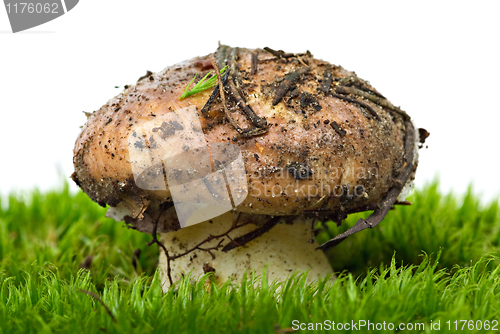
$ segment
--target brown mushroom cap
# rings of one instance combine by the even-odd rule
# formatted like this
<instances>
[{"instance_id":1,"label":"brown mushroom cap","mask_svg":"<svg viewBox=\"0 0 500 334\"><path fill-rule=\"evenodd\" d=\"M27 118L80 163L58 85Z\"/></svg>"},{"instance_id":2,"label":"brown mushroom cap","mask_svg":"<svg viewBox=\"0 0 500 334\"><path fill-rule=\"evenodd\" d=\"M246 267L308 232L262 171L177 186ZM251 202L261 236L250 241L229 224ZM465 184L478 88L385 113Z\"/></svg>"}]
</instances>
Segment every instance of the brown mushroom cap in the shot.
<instances>
[{"instance_id":1,"label":"brown mushroom cap","mask_svg":"<svg viewBox=\"0 0 500 334\"><path fill-rule=\"evenodd\" d=\"M201 112L214 89L209 89L179 101L179 97L196 74L198 80L211 70L210 61L214 54L196 58L168 67L161 72L144 77L114 98L89 117L75 145L73 180L95 201L102 205L125 207L136 222L158 210L163 205L172 201L172 192L167 181L165 189L154 190L138 185L134 169L134 156L132 142L139 151L152 148L148 137L141 142L137 137L148 123L164 129L157 130L154 140L166 151L200 146L190 144L189 134L202 131L207 145L224 143L239 148L247 181L244 197L235 210L244 213L267 215L298 215L313 211L351 212L363 211L369 206L379 202L392 186L393 177L400 173L405 163L405 117L386 106L391 104L366 82L351 81L355 74L321 60L314 59L309 53L296 57L280 57L261 49L255 50L239 49L236 66L240 93L259 117L267 121L267 133L244 137L228 122L220 99L215 100L207 114ZM252 128L252 122L227 91L229 111L240 128ZM176 124L181 111L189 111L199 119L200 130L194 127L180 136ZM347 91L352 88L370 95L364 97L351 94L330 93L338 86ZM175 219L165 220L163 231L177 230L180 226ZM290 81L290 73L297 73L297 77Z\"/></svg>"}]
</instances>

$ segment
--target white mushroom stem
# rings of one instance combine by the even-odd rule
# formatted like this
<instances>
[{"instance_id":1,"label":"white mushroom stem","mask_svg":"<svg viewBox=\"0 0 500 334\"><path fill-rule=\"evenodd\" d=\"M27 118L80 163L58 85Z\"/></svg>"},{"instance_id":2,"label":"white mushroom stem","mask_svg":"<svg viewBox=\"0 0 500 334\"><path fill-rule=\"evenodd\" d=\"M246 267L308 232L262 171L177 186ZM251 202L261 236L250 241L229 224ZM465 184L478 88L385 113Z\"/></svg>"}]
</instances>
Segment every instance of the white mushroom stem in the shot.
<instances>
[{"instance_id":1,"label":"white mushroom stem","mask_svg":"<svg viewBox=\"0 0 500 334\"><path fill-rule=\"evenodd\" d=\"M258 275L262 275L264 267L267 267L267 276L269 281L286 279L290 274L298 271L303 272L309 269L308 281L318 280L333 272L324 252L315 249L318 245L315 240L312 244L312 219L296 218L293 224L279 223L262 235L250 241L243 246L224 252L221 247L216 250L211 250L212 256L209 252L197 249L186 255L170 261L170 273L174 283L190 272L193 277L215 269L214 277L217 283L222 283L231 278L232 282L238 284L246 271L249 275L253 272ZM229 230L233 223L233 213L229 212L211 220L184 228L177 231L161 234L161 241L167 249L170 256L184 253L206 239L210 235L222 234ZM168 262L164 253L160 252L160 265L165 291L171 286L168 277ZM229 236L234 239L259 228L251 223L229 232ZM218 238L203 244L204 249L216 247L223 238ZM224 237L223 246L231 241L226 237Z\"/></svg>"}]
</instances>

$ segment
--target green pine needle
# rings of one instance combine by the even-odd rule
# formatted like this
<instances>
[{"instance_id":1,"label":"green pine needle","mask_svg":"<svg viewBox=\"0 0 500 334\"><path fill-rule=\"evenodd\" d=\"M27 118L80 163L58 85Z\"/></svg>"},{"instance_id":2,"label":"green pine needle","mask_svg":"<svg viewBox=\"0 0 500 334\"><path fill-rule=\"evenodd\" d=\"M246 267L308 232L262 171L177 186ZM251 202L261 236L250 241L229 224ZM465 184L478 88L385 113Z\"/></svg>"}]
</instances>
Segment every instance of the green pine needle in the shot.
<instances>
[{"instance_id":1,"label":"green pine needle","mask_svg":"<svg viewBox=\"0 0 500 334\"><path fill-rule=\"evenodd\" d=\"M185 98L190 96L208 89L212 88L217 85L217 77L214 73L207 81L208 76L214 71L211 71L208 73L197 83L195 85L191 90L189 88L196 78L197 76L196 74L186 87L183 93L179 98L179 100L181 100ZM220 74L222 75L224 74L228 67L229 66L226 66L220 70Z\"/></svg>"}]
</instances>

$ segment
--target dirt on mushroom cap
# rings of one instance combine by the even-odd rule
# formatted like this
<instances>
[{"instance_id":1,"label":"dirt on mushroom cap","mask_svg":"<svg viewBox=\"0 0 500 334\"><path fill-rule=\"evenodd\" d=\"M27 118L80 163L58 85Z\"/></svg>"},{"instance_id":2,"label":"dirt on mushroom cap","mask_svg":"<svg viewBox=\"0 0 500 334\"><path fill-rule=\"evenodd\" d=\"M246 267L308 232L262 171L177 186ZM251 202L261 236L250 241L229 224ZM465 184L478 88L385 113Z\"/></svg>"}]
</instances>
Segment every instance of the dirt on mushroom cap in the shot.
<instances>
[{"instance_id":1,"label":"dirt on mushroom cap","mask_svg":"<svg viewBox=\"0 0 500 334\"><path fill-rule=\"evenodd\" d=\"M195 58L169 67L158 73L143 77L134 85L129 87L89 117L75 145L74 156L75 172L72 178L92 199L102 205L124 206L130 211L132 219L139 219L150 212L157 211L160 205L173 200L168 184L165 190L144 190L137 186L131 165L129 142L135 131L145 123L161 118L167 121L163 133L165 142L172 139L168 134L176 131L175 124L169 124L169 118L176 110L187 108L196 112L207 143L230 143L238 146L241 152L248 183L248 195L236 208L239 212L266 215L297 215L317 210L351 212L362 211L372 204L378 203L391 187L393 178L399 174L404 166L405 115L392 108L385 98L366 82L342 68L314 58L308 53L285 57L262 49L252 50L239 48L237 52L236 64L238 91L258 117L267 121L266 133L245 137L228 121L220 98L215 99L207 114L201 112L212 92L208 90L179 101L179 97L196 73L199 79L211 70L207 63L215 54ZM230 114L242 129L252 128L252 121L228 92L227 104ZM173 219L164 225L164 231L179 229L179 224ZM358 91L368 96L349 94ZM337 92L336 87L343 88Z\"/></svg>"}]
</instances>

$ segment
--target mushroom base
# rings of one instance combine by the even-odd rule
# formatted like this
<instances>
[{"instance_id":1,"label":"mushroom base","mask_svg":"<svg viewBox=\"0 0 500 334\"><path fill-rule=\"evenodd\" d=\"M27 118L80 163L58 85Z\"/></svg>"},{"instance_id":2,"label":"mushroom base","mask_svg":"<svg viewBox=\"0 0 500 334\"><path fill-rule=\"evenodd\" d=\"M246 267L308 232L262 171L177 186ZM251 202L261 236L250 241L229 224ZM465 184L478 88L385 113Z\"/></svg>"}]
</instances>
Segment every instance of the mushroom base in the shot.
<instances>
[{"instance_id":1,"label":"mushroom base","mask_svg":"<svg viewBox=\"0 0 500 334\"><path fill-rule=\"evenodd\" d=\"M310 219L297 218L292 224L279 223L262 235L250 241L243 246L224 252L221 247L215 250L211 250L212 255L206 251L200 250L195 250L170 262L172 280L175 282L181 279L181 275L191 272L194 277L213 270L216 283L222 283L230 278L235 284L239 284L245 272L261 275L265 266L269 282L286 279L291 273L309 270L308 281L316 280L332 273L332 269L323 251L315 249L318 245L316 241L311 244L312 234L312 223ZM221 234L230 229L233 221L233 214L230 212L208 221L172 232L161 234L161 241L167 249L170 256L183 253L197 245L211 235ZM170 285L167 272L168 266L165 254L161 251L159 264L161 271L164 290L168 289ZM248 224L230 232L229 236L233 239L244 235L259 227L252 224ZM222 238L209 241L201 246L205 249L217 246ZM226 236L221 245L225 245L231 241Z\"/></svg>"}]
</instances>

